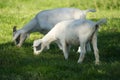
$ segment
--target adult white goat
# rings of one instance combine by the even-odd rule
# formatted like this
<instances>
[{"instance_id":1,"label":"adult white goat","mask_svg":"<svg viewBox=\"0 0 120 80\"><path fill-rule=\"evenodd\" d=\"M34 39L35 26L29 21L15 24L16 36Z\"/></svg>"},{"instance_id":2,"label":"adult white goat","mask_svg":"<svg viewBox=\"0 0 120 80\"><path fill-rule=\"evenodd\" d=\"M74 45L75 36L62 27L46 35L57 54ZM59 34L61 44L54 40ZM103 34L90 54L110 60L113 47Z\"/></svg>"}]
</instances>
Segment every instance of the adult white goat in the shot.
<instances>
[{"instance_id":1,"label":"adult white goat","mask_svg":"<svg viewBox=\"0 0 120 80\"><path fill-rule=\"evenodd\" d=\"M51 29L55 26L55 24L61 21L71 19L78 19L82 18L82 19L84 18L85 20L87 12L93 12L97 11L93 9L81 10L74 8L56 8L58 9L54 9L42 11L37 14L32 20L21 29L20 30L16 30L16 27L13 28L13 40L17 46L21 47L23 43L26 39L29 34L33 32L42 32L40 33L45 34Z\"/></svg>"},{"instance_id":2,"label":"adult white goat","mask_svg":"<svg viewBox=\"0 0 120 80\"><path fill-rule=\"evenodd\" d=\"M77 20L68 20L60 22L57 24L41 39L36 40L33 42L34 54L37 55L43 51L45 47L47 47L51 42L56 41L60 43L61 44L65 59L68 59L68 54L70 47L70 45L80 45L81 47L81 52L80 56L78 60L78 63L81 63L83 61L86 51L85 46L88 41L92 40L93 50L94 48L95 59L95 63L98 64L99 64L99 57L97 45L97 31L99 27L99 25L106 22L106 19L102 19L96 22L90 21L92 20L79 19Z\"/></svg>"}]
</instances>

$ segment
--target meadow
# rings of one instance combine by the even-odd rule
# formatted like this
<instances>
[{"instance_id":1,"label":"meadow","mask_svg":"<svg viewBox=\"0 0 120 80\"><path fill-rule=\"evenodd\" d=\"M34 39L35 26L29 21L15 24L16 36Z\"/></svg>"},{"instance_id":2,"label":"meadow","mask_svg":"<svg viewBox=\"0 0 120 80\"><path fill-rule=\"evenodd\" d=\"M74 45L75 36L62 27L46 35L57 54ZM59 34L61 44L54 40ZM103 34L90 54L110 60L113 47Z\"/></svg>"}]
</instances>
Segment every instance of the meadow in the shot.
<instances>
[{"instance_id":1,"label":"meadow","mask_svg":"<svg viewBox=\"0 0 120 80\"><path fill-rule=\"evenodd\" d=\"M120 80L120 1L118 0L0 0L0 80ZM37 32L30 35L29 39L27 39L21 48L16 47L12 41L12 29L14 25L16 25L18 29L22 28L25 24L31 20L38 12L43 10L56 8L60 8L61 7L73 7L78 8L82 10L90 8L94 8L98 11L94 13L88 13L87 18L95 21L102 18L106 18L107 20L107 24L103 25L102 26L99 30L98 35L98 46L100 54L100 58L101 62L100 65L95 65L94 62L94 56L93 51L89 53L87 53L85 58L82 64L78 64L77 62L79 55L72 49L70 52L69 59L65 60L61 50L59 50L56 44L51 44L50 49L46 51L44 51L39 55L37 56L33 55L32 45L33 41L34 40L42 37L45 35L40 34ZM77 47L72 47L75 48Z\"/></svg>"}]
</instances>

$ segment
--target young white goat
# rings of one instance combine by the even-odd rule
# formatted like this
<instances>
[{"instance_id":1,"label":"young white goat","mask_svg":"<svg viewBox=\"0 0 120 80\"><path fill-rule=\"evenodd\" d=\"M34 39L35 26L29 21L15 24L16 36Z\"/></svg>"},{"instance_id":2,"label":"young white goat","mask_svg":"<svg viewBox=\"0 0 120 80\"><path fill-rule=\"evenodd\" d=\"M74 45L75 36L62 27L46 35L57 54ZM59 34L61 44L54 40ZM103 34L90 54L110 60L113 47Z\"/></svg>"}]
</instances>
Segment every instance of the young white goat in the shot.
<instances>
[{"instance_id":1,"label":"young white goat","mask_svg":"<svg viewBox=\"0 0 120 80\"><path fill-rule=\"evenodd\" d=\"M42 11L37 14L32 20L21 29L20 30L16 30L16 27L13 28L13 40L17 46L21 47L23 43L26 39L29 34L33 32L42 32L40 33L45 34L55 26L55 24L56 24L61 21L71 19L85 19L86 17L87 12L93 12L97 11L93 9L81 10L74 8L56 8L58 9L54 9Z\"/></svg>"},{"instance_id":2,"label":"young white goat","mask_svg":"<svg viewBox=\"0 0 120 80\"><path fill-rule=\"evenodd\" d=\"M96 22L95 22L88 20L83 19L79 19L77 20L68 20L60 22L57 24L56 24L54 28L53 28L41 39L36 40L33 42L34 54L37 55L42 52L44 48L52 42L55 41L59 42L61 44L65 59L68 59L68 52L70 48L70 45L80 45L81 47L81 52L80 56L78 60L78 63L81 63L83 61L86 51L85 46L88 41L92 40L93 50L94 48L95 59L95 63L98 64L99 64L99 57L97 45L97 31L99 27L99 25L106 22L106 19L102 19Z\"/></svg>"}]
</instances>

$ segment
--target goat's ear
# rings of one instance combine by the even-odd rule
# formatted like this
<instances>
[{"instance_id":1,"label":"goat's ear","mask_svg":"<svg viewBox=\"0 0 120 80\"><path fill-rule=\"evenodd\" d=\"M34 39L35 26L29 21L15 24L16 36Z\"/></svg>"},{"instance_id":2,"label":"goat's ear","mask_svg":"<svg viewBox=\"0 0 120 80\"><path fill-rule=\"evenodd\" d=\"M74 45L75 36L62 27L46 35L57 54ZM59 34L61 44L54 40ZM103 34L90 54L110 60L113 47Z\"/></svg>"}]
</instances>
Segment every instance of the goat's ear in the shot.
<instances>
[{"instance_id":1,"label":"goat's ear","mask_svg":"<svg viewBox=\"0 0 120 80\"><path fill-rule=\"evenodd\" d=\"M13 32L17 31L16 27L18 26L14 26L13 28Z\"/></svg>"}]
</instances>

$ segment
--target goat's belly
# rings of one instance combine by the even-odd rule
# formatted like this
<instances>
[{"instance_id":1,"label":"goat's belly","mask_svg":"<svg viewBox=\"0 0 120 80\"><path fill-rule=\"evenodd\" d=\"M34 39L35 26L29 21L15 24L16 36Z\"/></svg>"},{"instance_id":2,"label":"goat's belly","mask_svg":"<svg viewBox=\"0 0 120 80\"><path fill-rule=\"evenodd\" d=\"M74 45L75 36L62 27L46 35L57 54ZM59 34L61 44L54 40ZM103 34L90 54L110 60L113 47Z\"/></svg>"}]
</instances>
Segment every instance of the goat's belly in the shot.
<instances>
[{"instance_id":1,"label":"goat's belly","mask_svg":"<svg viewBox=\"0 0 120 80\"><path fill-rule=\"evenodd\" d=\"M67 44L76 45L80 45L79 38L78 37L74 38L76 37L72 37L66 40Z\"/></svg>"}]
</instances>

